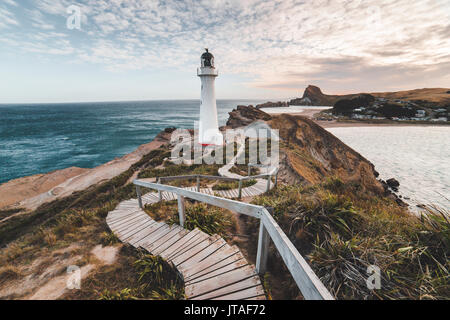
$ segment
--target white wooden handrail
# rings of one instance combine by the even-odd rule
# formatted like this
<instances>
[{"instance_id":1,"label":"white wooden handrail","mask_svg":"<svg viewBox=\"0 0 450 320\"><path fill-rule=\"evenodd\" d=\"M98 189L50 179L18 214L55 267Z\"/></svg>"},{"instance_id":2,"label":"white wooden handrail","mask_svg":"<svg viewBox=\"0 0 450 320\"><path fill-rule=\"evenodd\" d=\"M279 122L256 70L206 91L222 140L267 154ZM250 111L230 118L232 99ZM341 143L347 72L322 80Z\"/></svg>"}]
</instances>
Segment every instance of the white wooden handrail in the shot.
<instances>
[{"instance_id":1,"label":"white wooden handrail","mask_svg":"<svg viewBox=\"0 0 450 320\"><path fill-rule=\"evenodd\" d=\"M174 193L178 196L178 205L180 217L180 222L185 221L184 198L188 198L239 213L251 216L260 219L260 226L256 266L256 269L259 274L265 273L268 254L269 237L274 242L275 246L305 299L312 300L333 300L333 297L326 288L280 227L273 218L265 207L255 205L188 190L172 186L138 180L132 181L136 185L139 204L142 209L142 204L140 187L150 188L156 190L161 193L163 191Z\"/></svg>"},{"instance_id":2,"label":"white wooden handrail","mask_svg":"<svg viewBox=\"0 0 450 320\"><path fill-rule=\"evenodd\" d=\"M275 177L274 187L277 185L278 176L278 172L279 168L275 167L268 173L250 176L240 177L241 178L233 177L215 176L198 174L174 176L158 177L157 180L158 183L162 183L164 181L184 180L193 179L197 179L197 183L196 187L198 192L200 192L200 179L218 180L227 181L239 182L238 191L238 198L241 199L242 195L242 182L244 181L258 179L263 178L267 178L267 185L266 192L270 191L270 185L272 177ZM160 200L162 200L160 191Z\"/></svg>"}]
</instances>

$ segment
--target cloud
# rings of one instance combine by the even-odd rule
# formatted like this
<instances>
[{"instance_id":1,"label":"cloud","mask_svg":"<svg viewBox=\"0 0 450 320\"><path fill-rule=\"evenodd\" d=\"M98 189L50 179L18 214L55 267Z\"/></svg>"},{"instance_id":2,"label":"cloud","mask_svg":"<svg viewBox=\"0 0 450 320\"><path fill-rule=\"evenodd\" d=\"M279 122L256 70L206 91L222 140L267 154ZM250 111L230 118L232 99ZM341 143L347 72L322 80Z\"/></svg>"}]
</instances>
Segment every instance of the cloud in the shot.
<instances>
[{"instance_id":1,"label":"cloud","mask_svg":"<svg viewBox=\"0 0 450 320\"><path fill-rule=\"evenodd\" d=\"M17 26L20 24L13 13L4 8L0 7L0 29L3 28L8 28L12 26Z\"/></svg>"},{"instance_id":2,"label":"cloud","mask_svg":"<svg viewBox=\"0 0 450 320\"><path fill-rule=\"evenodd\" d=\"M55 26L50 23L49 22L50 19L46 18L42 12L36 9L34 10L30 10L28 11L28 15L30 19L31 24L36 28L46 30L51 30L55 29Z\"/></svg>"},{"instance_id":3,"label":"cloud","mask_svg":"<svg viewBox=\"0 0 450 320\"><path fill-rule=\"evenodd\" d=\"M4 3L8 5L15 6L17 6L17 3L13 0L3 0Z\"/></svg>"},{"instance_id":4,"label":"cloud","mask_svg":"<svg viewBox=\"0 0 450 320\"><path fill-rule=\"evenodd\" d=\"M30 15L32 26L41 31L46 30L69 35L61 52L72 54L72 59L102 65L105 69L120 72L128 70L152 70L156 68L170 68L182 70L195 70L199 63L199 56L204 47L208 47L216 55L216 62L222 73L242 75L250 79L248 85L257 87L290 90L300 87L306 82L319 81L341 90L337 83L350 84L359 88L370 85L385 85L387 80L392 85L403 86L432 74L436 78L433 83L448 80L442 72L432 71L433 67L438 65L446 69L450 60L450 3L446 0L426 0L418 2L403 0L319 0L312 1L284 0L203 0L199 1L157 0L148 1L130 0L77 0L83 16L81 33L56 29L55 19L63 20L67 17L66 8L74 3L67 0L34 0ZM10 12L0 8L0 28L19 23ZM28 45L34 39L25 39ZM10 37L9 41L21 41ZM56 42L50 45L55 49Z\"/></svg>"}]
</instances>

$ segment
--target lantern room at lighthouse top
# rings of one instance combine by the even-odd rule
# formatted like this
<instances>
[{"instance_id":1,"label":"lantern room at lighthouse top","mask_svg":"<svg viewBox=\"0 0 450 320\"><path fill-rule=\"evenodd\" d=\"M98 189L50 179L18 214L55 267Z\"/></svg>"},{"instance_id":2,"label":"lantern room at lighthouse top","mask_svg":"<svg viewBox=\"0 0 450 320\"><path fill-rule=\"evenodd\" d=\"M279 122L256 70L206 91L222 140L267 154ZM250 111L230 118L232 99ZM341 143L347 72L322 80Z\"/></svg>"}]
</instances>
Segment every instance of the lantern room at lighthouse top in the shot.
<instances>
[{"instance_id":1,"label":"lantern room at lighthouse top","mask_svg":"<svg viewBox=\"0 0 450 320\"><path fill-rule=\"evenodd\" d=\"M206 48L205 47L205 51L201 56L201 66L197 71L198 76L218 76L218 71L219 70L215 69L214 62L214 58L213 54L209 52L210 51Z\"/></svg>"}]
</instances>

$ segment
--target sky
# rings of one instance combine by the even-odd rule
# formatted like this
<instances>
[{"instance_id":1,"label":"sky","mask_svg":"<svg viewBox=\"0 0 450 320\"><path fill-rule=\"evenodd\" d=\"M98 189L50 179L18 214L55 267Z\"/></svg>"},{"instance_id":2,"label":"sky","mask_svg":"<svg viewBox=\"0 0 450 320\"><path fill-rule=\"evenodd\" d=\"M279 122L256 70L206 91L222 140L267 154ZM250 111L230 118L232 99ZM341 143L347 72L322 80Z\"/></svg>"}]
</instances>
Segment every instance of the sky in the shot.
<instances>
[{"instance_id":1,"label":"sky","mask_svg":"<svg viewBox=\"0 0 450 320\"><path fill-rule=\"evenodd\" d=\"M130 0L0 0L0 103L67 102L170 99L198 99L200 95L200 80L195 74L205 47L215 55L215 63L220 73L216 83L217 99L287 99L301 96L305 87L310 84L320 86L323 92L331 94L404 90L428 87L450 87L450 0L303 0L192 0L188 1Z\"/></svg>"}]
</instances>

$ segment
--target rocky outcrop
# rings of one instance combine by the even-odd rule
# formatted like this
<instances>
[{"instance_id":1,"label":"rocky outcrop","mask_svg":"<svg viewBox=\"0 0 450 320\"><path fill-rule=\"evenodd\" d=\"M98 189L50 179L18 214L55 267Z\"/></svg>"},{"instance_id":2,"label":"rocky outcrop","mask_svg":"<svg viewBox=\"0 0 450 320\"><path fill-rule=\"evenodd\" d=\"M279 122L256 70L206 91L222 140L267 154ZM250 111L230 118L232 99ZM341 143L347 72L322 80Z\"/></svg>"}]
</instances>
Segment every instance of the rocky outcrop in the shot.
<instances>
[{"instance_id":1,"label":"rocky outcrop","mask_svg":"<svg viewBox=\"0 0 450 320\"><path fill-rule=\"evenodd\" d=\"M228 127L235 128L248 125L256 120L262 120L267 121L271 119L270 115L256 108L251 105L247 106L240 105L236 107L238 108L232 110L229 114L229 118L226 124Z\"/></svg>"},{"instance_id":2,"label":"rocky outcrop","mask_svg":"<svg viewBox=\"0 0 450 320\"><path fill-rule=\"evenodd\" d=\"M273 117L269 123L273 129L278 129L283 142L284 147L280 148L280 162L281 166L280 171L281 182L294 183L314 184L323 182L328 177L337 177L345 182L351 182L359 184L364 190L378 194L386 194L382 184L376 179L377 174L373 164L341 141L336 137L306 117L283 114ZM289 180L284 181L283 176L289 177Z\"/></svg>"},{"instance_id":3,"label":"rocky outcrop","mask_svg":"<svg viewBox=\"0 0 450 320\"><path fill-rule=\"evenodd\" d=\"M309 85L305 90L303 94L302 98L293 99L289 103L289 105L313 106L333 106L335 102L341 98L345 97L349 97L353 95L344 96L332 95L327 95L323 93L319 87L313 85Z\"/></svg>"},{"instance_id":4,"label":"rocky outcrop","mask_svg":"<svg viewBox=\"0 0 450 320\"><path fill-rule=\"evenodd\" d=\"M386 181L387 185L392 188L397 188L401 185L400 184L395 178L391 178L387 180Z\"/></svg>"},{"instance_id":5,"label":"rocky outcrop","mask_svg":"<svg viewBox=\"0 0 450 320\"><path fill-rule=\"evenodd\" d=\"M258 109L267 108L284 107L289 107L289 104L286 102L279 101L277 102L268 102L261 104L256 105L257 110Z\"/></svg>"}]
</instances>

